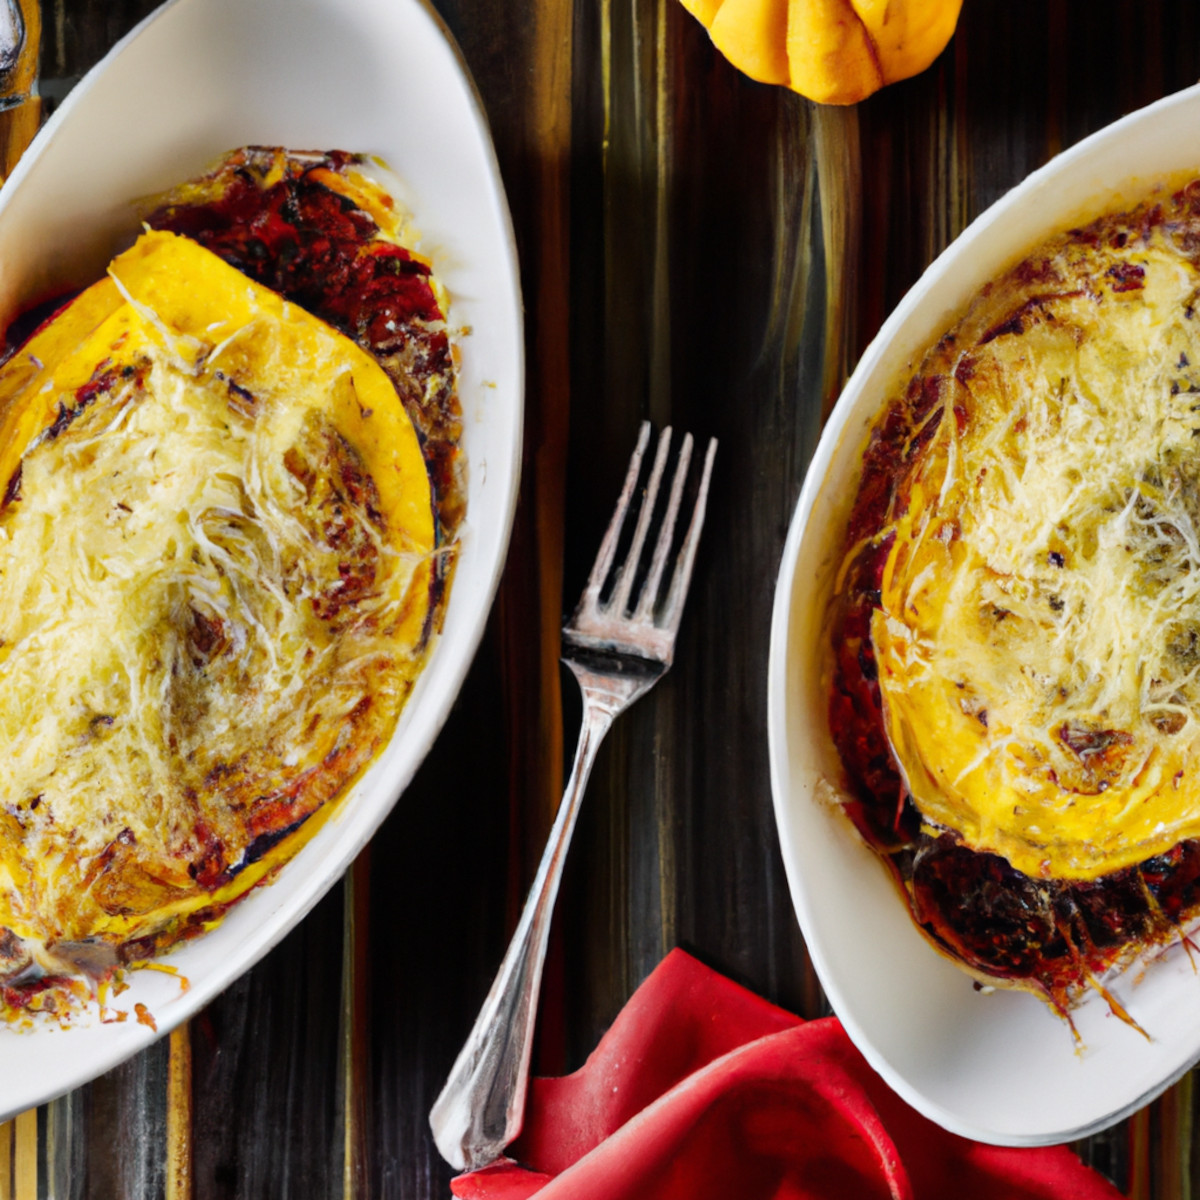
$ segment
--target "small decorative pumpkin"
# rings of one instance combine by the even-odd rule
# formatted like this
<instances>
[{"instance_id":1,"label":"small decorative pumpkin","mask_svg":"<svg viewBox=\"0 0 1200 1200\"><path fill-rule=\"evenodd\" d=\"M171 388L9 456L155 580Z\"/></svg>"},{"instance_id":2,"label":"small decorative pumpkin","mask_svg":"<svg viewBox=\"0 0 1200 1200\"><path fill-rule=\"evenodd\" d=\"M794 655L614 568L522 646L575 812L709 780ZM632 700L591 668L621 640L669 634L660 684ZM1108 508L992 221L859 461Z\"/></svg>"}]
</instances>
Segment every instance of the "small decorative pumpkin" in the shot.
<instances>
[{"instance_id":1,"label":"small decorative pumpkin","mask_svg":"<svg viewBox=\"0 0 1200 1200\"><path fill-rule=\"evenodd\" d=\"M684 5L708 30L713 43L733 65L756 80L787 86L813 100L829 104L853 104L888 84L917 74L927 68L947 44L954 31L963 0L681 0Z\"/></svg>"}]
</instances>

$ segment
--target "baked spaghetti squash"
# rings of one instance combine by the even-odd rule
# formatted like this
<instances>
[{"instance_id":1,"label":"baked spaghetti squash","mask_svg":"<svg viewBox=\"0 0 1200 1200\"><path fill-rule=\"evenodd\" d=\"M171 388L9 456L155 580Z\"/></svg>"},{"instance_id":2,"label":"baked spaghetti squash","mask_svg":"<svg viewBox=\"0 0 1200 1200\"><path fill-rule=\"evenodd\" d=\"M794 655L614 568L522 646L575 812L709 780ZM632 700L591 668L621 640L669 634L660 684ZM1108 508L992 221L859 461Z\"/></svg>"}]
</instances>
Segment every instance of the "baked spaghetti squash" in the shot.
<instances>
[{"instance_id":1,"label":"baked spaghetti squash","mask_svg":"<svg viewBox=\"0 0 1200 1200\"><path fill-rule=\"evenodd\" d=\"M451 520L461 513L452 361L441 306L427 264L396 240L399 221L384 194L357 175L351 157L244 150L160 204L142 236L107 271L9 355L0 372L0 740L7 766L0 788L0 985L8 1012L20 1012L64 980L100 979L206 927L303 845L389 738L425 657L445 593ZM249 238L257 245L252 272L236 260ZM434 475L410 409L425 423Z\"/></svg>"},{"instance_id":2,"label":"baked spaghetti squash","mask_svg":"<svg viewBox=\"0 0 1200 1200\"><path fill-rule=\"evenodd\" d=\"M1176 937L1200 911L1200 249L1200 185L1192 184L1053 238L983 290L887 405L869 440L832 611L831 728L849 778L851 816L895 870L919 924L937 944L985 979L1031 987L1065 1012L1079 992L1148 946Z\"/></svg>"}]
</instances>

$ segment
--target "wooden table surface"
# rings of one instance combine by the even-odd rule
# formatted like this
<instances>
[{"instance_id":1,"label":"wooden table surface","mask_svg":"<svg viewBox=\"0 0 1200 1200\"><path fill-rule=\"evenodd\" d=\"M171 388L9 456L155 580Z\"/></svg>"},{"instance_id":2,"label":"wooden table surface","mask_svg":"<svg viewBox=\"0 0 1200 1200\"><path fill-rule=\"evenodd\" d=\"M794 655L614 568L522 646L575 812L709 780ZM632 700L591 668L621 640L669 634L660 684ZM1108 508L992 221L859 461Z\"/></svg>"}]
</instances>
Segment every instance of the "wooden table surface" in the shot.
<instances>
[{"instance_id":1,"label":"wooden table surface","mask_svg":"<svg viewBox=\"0 0 1200 1200\"><path fill-rule=\"evenodd\" d=\"M581 586L642 418L721 439L708 522L674 669L609 735L585 804L559 903L543 998L536 1066L548 1074L577 1067L637 984L676 944L789 1009L811 1017L826 1011L789 901L773 820L767 762L765 697L769 620L779 555L809 457L839 385L874 331L931 259L981 210L1053 154L1120 115L1200 78L1200 4L1187 0L966 0L956 39L929 71L849 109L824 108L736 74L676 0L436 0L475 78L488 114L515 221L527 307L528 383L524 481L508 565L486 639L444 732L421 772L350 875L281 946L185 1028L107 1076L0 1129L0 1198L444 1198L451 1173L432 1146L426 1115L497 967L556 805L580 707L557 662L557 624ZM1144 1112L1078 1148L1132 1197L1191 1197L1194 1081L1189 1076ZM41 90L50 108L114 40L157 5L150 0L45 0Z\"/></svg>"}]
</instances>

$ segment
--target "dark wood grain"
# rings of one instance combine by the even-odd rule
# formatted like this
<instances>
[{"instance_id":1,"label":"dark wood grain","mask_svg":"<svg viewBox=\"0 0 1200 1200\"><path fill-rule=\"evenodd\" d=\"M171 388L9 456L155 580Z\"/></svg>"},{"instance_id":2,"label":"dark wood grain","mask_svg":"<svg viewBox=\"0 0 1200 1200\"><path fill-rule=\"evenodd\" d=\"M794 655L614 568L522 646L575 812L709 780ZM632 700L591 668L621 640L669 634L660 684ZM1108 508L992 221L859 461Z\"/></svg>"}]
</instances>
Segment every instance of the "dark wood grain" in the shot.
<instances>
[{"instance_id":1,"label":"dark wood grain","mask_svg":"<svg viewBox=\"0 0 1200 1200\"><path fill-rule=\"evenodd\" d=\"M775 832L767 765L765 684L773 586L790 515L825 415L847 371L904 291L969 220L1054 153L1127 111L1200 78L1200 8L1186 0L1053 0L1033 5L967 0L956 39L931 70L847 110L828 110L738 75L675 0L541 0L521 7L484 0L443 0L437 5L477 79L512 205L526 297L530 371L524 482L510 560L486 638L442 738L352 875L283 944L190 1024L188 1145L171 1149L165 1114L173 1060L167 1043L41 1112L43 1194L61 1197L303 1197L340 1195L430 1200L447 1196L450 1171L433 1149L426 1114L497 967L554 808L579 704L557 668L557 619L581 587L641 418L720 438L721 446L696 578L671 675L616 726L600 756L561 893L536 1056L546 1072L577 1067L639 982L674 944L806 1017L827 1011L792 913ZM1195 1089L1190 1078L1136 1118L1078 1148L1131 1195L1166 1200L1189 1195L1200 1180L1193 1162ZM51 102L155 3L151 0L54 0L46 3L43 78Z\"/></svg>"}]
</instances>

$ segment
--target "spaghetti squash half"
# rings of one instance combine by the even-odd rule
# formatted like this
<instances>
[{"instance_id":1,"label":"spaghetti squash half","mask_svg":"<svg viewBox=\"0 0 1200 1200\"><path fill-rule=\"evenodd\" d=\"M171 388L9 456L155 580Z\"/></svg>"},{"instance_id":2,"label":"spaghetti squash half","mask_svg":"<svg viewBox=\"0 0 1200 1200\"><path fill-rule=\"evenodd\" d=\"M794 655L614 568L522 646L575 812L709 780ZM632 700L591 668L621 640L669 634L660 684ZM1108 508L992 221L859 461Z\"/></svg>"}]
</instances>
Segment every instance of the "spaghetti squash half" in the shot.
<instances>
[{"instance_id":1,"label":"spaghetti squash half","mask_svg":"<svg viewBox=\"0 0 1200 1200\"><path fill-rule=\"evenodd\" d=\"M887 407L869 439L832 612L831 729L847 772L852 817L894 868L920 926L938 945L985 979L1033 988L1065 1012L1081 991L1149 946L1175 938L1200 912L1200 260L1200 186L1193 184L1050 240L982 290L959 321L939 339Z\"/></svg>"},{"instance_id":2,"label":"spaghetti squash half","mask_svg":"<svg viewBox=\"0 0 1200 1200\"><path fill-rule=\"evenodd\" d=\"M0 737L7 769L0 784L0 986L10 1015L32 1005L46 989L81 975L99 979L201 930L299 849L388 740L427 653L447 584L445 532L422 442L393 376L446 410L454 385L449 355L419 378L384 359L361 329L338 330L295 297L257 281L195 238L149 227L100 280L73 300L0 365ZM381 234L391 214L358 205L365 191L344 173L350 156L292 156L269 150L242 152L189 190L189 219L231 237L271 212L272 188L303 189L353 227L342 249L363 268L400 281L383 299L419 283L422 312L404 311L422 337L446 338L427 264ZM290 257L294 271L328 229L293 205ZM249 178L239 222L226 221L230 180ZM342 288L366 312L369 279ZM456 461L453 436L437 442L444 462ZM178 195L159 211L159 225L180 212Z\"/></svg>"}]
</instances>

